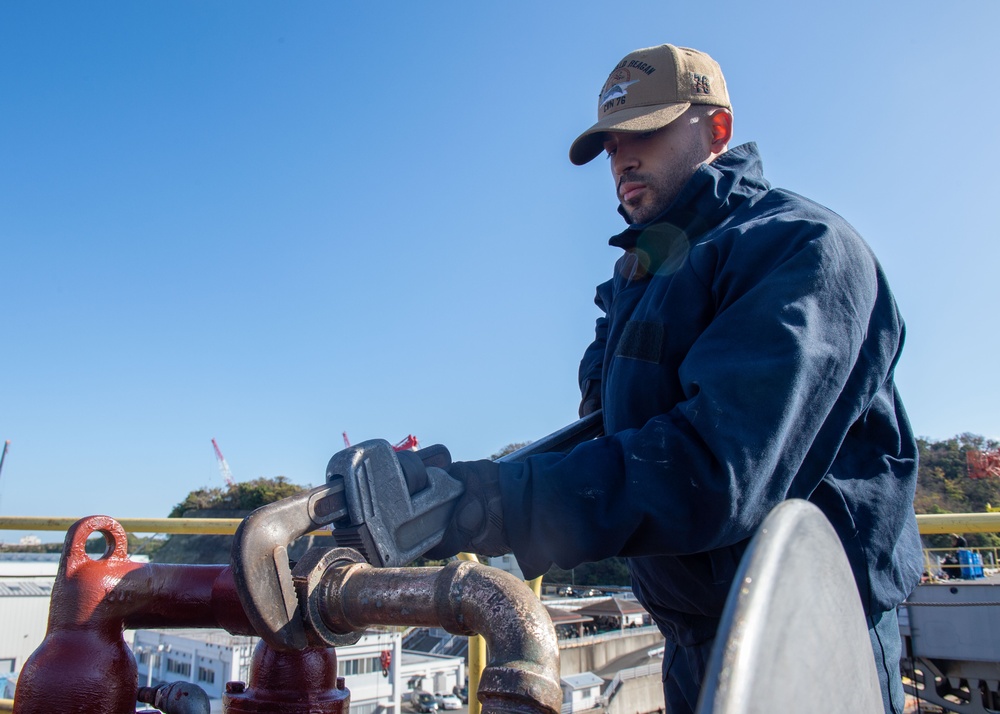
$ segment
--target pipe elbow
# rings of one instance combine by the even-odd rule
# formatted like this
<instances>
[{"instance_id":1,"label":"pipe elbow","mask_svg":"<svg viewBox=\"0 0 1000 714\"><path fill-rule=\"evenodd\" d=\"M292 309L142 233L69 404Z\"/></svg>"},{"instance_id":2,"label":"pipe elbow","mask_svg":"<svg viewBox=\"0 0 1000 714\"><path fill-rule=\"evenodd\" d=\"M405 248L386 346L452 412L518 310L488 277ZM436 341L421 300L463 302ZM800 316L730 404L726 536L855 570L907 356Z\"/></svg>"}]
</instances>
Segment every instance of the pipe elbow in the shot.
<instances>
[{"instance_id":1,"label":"pipe elbow","mask_svg":"<svg viewBox=\"0 0 1000 714\"><path fill-rule=\"evenodd\" d=\"M370 625L438 626L456 635L480 634L486 639L488 656L477 694L486 714L515 713L560 714L562 695L559 679L559 651L553 625L542 603L524 583L505 571L466 561L455 561L442 568L375 568L350 556L353 551L335 548L306 566L312 574L299 573L300 597L308 602L305 618L311 636L335 647Z\"/></svg>"},{"instance_id":2,"label":"pipe elbow","mask_svg":"<svg viewBox=\"0 0 1000 714\"><path fill-rule=\"evenodd\" d=\"M516 577L504 571L465 561L455 561L444 568L440 577L439 594L451 607L454 620L455 631L470 630L483 636L487 644L488 658L480 682L478 694L485 714L505 712L536 712L540 709L558 714L563 694L559 682L559 650L553 625L543 605L530 589Z\"/></svg>"}]
</instances>

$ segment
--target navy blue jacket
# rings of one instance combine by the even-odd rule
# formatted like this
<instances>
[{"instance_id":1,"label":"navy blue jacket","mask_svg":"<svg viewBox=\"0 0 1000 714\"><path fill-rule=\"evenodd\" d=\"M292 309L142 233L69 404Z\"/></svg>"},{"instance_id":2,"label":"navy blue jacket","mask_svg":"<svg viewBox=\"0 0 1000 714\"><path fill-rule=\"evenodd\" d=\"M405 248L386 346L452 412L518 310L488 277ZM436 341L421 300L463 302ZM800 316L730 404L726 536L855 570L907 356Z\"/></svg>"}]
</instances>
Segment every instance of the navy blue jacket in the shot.
<instances>
[{"instance_id":1,"label":"navy blue jacket","mask_svg":"<svg viewBox=\"0 0 1000 714\"><path fill-rule=\"evenodd\" d=\"M901 602L920 578L922 552L912 505L916 481L916 443L892 379L905 328L880 266L866 243L846 221L821 205L766 183L755 144L735 147L696 172L666 212L649 225L631 227L610 241L625 250L612 279L597 288L597 302L604 312L580 368L581 389L599 382L607 436L582 444L568 454L535 456L522 464L501 464L501 485L506 535L527 577L543 574L553 562L563 568L616 555L628 556L636 595L667 635L689 645L712 637L738 563L753 533L773 507L787 498L807 498L822 510L839 534L854 572L866 613L881 614Z\"/></svg>"}]
</instances>

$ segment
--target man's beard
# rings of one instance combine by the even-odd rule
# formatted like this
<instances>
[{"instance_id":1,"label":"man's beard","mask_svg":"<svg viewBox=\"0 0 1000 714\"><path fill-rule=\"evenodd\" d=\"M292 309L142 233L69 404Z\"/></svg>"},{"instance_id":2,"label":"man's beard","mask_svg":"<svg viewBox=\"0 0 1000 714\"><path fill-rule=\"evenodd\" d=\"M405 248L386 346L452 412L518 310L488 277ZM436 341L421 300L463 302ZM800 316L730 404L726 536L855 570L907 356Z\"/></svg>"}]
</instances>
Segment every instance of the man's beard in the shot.
<instances>
[{"instance_id":1,"label":"man's beard","mask_svg":"<svg viewBox=\"0 0 1000 714\"><path fill-rule=\"evenodd\" d=\"M664 174L644 173L640 171L627 172L620 177L617 190L624 184L630 182L643 183L646 188L635 206L631 206L624 202L622 204L631 224L645 224L656 218L668 209L699 166L704 162L704 157L695 146L688 156L678 158Z\"/></svg>"},{"instance_id":2,"label":"man's beard","mask_svg":"<svg viewBox=\"0 0 1000 714\"><path fill-rule=\"evenodd\" d=\"M673 172L666 176L660 176L638 172L627 173L623 178L623 183L632 182L645 184L645 189L634 206L624 202L622 204L631 224L644 224L654 219L667 210L694 172L688 169L686 172L679 171Z\"/></svg>"}]
</instances>

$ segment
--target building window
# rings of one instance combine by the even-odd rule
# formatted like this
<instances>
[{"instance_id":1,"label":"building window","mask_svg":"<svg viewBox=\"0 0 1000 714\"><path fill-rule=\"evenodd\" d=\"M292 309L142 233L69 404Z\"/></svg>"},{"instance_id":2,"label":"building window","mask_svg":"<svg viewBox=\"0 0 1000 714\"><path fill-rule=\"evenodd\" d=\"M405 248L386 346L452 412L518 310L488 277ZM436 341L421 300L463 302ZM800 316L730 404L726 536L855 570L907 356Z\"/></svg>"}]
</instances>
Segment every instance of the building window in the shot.
<instances>
[{"instance_id":1,"label":"building window","mask_svg":"<svg viewBox=\"0 0 1000 714\"><path fill-rule=\"evenodd\" d=\"M177 674L184 677L190 677L191 671L191 664L168 658L167 661L167 671L174 674Z\"/></svg>"},{"instance_id":2,"label":"building window","mask_svg":"<svg viewBox=\"0 0 1000 714\"><path fill-rule=\"evenodd\" d=\"M373 672L377 672L381 673L381 664L379 656L369 658L361 658L344 660L338 663L341 676L346 676L368 674ZM353 710L356 708L352 706L352 714L356 714Z\"/></svg>"},{"instance_id":3,"label":"building window","mask_svg":"<svg viewBox=\"0 0 1000 714\"><path fill-rule=\"evenodd\" d=\"M204 668L199 666L198 669L198 682L204 682L208 684L214 684L215 678L215 674L214 670Z\"/></svg>"}]
</instances>

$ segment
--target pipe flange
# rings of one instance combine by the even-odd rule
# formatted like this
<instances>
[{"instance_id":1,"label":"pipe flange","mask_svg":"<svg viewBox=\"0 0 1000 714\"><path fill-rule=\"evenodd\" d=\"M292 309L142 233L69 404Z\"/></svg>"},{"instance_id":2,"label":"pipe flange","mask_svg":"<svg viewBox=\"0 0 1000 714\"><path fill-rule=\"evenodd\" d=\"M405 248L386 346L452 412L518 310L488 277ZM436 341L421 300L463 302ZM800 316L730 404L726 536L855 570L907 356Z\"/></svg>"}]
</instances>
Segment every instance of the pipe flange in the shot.
<instances>
[{"instance_id":1,"label":"pipe flange","mask_svg":"<svg viewBox=\"0 0 1000 714\"><path fill-rule=\"evenodd\" d=\"M321 647L338 647L352 645L359 641L365 631L364 627L355 630L348 621L341 606L341 589L352 571L361 567L371 567L357 550L347 548L312 548L298 561L292 571L293 581L302 613L309 645Z\"/></svg>"}]
</instances>

